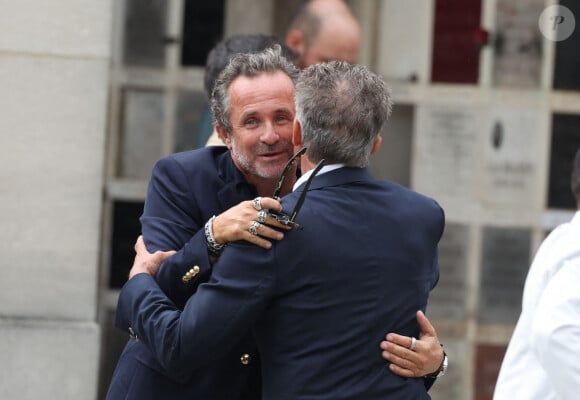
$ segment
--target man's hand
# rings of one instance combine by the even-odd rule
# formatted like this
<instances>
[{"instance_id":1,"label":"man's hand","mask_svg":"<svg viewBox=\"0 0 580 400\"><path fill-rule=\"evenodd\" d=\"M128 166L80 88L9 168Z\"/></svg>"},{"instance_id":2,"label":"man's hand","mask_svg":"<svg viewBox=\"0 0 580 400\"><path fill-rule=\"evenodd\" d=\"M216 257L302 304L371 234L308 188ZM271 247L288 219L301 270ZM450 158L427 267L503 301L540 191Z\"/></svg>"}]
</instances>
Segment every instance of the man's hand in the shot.
<instances>
[{"instance_id":1,"label":"man's hand","mask_svg":"<svg viewBox=\"0 0 580 400\"><path fill-rule=\"evenodd\" d=\"M146 273L152 276L154 276L164 260L176 253L175 251L157 251L154 253L149 253L145 245L142 234L138 238L134 247L136 253L133 265L129 273L129 280L135 275L139 273Z\"/></svg>"},{"instance_id":2,"label":"man's hand","mask_svg":"<svg viewBox=\"0 0 580 400\"><path fill-rule=\"evenodd\" d=\"M421 332L413 350L410 350L412 339L413 338L392 333L387 334L385 340L380 343L383 358L391 362L389 369L396 374L405 377L421 377L436 372L440 367L444 357L442 348L437 337L436 331L422 311L417 311L417 320L421 328Z\"/></svg>"},{"instance_id":3,"label":"man's hand","mask_svg":"<svg viewBox=\"0 0 580 400\"><path fill-rule=\"evenodd\" d=\"M216 242L219 244L240 240L244 240L266 249L270 249L272 245L270 240L281 240L285 235L272 227L282 228L286 231L290 228L280 223L273 217L268 215L265 221L260 223L257 228L257 234L253 235L249 229L253 222L258 222L259 211L253 205L253 201L244 201L232 207L215 217L212 230ZM279 212L281 211L281 206L279 201L275 199L267 197L261 197L261 205L264 209Z\"/></svg>"}]
</instances>

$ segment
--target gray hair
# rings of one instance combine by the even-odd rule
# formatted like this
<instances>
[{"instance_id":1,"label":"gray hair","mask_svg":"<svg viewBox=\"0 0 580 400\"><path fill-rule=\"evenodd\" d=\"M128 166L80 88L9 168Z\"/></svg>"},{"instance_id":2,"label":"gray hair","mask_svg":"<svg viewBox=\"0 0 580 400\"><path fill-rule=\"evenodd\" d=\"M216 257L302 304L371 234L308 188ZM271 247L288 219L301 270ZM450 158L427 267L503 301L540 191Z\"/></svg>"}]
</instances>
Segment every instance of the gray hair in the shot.
<instances>
[{"instance_id":1,"label":"gray hair","mask_svg":"<svg viewBox=\"0 0 580 400\"><path fill-rule=\"evenodd\" d=\"M220 74L213 88L210 104L213 117L217 124L223 128L229 135L233 131L230 120L231 104L228 89L233 81L239 76L254 77L264 73L272 73L280 71L286 74L292 81L295 84L298 78L299 72L297 68L284 57L281 54L281 47L277 44L269 48L257 53L243 53L235 56Z\"/></svg>"},{"instance_id":2,"label":"gray hair","mask_svg":"<svg viewBox=\"0 0 580 400\"><path fill-rule=\"evenodd\" d=\"M366 167L369 162L371 149L384 124L387 120L392 108L390 90L382 79L364 66L351 64L343 61L334 61L313 65L303 70L296 86L296 117L302 126L302 144L308 148L307 155L311 161L317 162L324 158L327 163L340 163L355 167Z\"/></svg>"},{"instance_id":3,"label":"gray hair","mask_svg":"<svg viewBox=\"0 0 580 400\"><path fill-rule=\"evenodd\" d=\"M298 55L292 50L281 40L277 36L261 34L237 34L224 39L212 48L207 57L205 66L204 81L204 87L208 99L210 99L214 84L222 70L226 67L230 60L238 54L243 53L251 53L260 51L272 47L276 44L280 45L283 56L293 63L297 59Z\"/></svg>"}]
</instances>

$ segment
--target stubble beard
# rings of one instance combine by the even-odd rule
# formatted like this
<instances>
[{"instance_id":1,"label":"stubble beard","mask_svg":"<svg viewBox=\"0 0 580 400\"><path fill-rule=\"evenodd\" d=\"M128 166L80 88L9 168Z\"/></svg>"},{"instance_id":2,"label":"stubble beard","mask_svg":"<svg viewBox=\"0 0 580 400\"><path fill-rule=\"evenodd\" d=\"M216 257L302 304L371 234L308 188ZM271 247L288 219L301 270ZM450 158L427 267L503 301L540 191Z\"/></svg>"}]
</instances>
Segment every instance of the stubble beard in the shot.
<instances>
[{"instance_id":1,"label":"stubble beard","mask_svg":"<svg viewBox=\"0 0 580 400\"><path fill-rule=\"evenodd\" d=\"M237 148L236 142L232 136L231 140L232 148L231 152L239 165L246 173L256 176L263 179L277 179L281 174L284 168L285 164L281 164L277 162L268 163L265 167L261 167L257 165L252 163L246 155L239 152ZM257 150L255 153L259 153Z\"/></svg>"}]
</instances>

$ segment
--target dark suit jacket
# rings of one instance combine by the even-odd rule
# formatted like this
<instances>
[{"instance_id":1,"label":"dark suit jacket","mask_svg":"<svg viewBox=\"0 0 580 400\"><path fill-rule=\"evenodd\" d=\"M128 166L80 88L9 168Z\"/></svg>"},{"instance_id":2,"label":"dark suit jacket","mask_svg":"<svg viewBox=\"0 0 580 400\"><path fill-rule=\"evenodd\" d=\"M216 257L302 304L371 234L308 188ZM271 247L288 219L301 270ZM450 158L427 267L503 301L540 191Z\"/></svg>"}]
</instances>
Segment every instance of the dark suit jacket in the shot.
<instances>
[{"instance_id":1,"label":"dark suit jacket","mask_svg":"<svg viewBox=\"0 0 580 400\"><path fill-rule=\"evenodd\" d=\"M149 251L179 249L177 254L163 264L156 277L159 285L178 308L182 308L187 298L193 294L201 282L207 281L210 267L203 226L208 219L245 200L251 199L257 195L254 187L248 184L233 163L227 147L211 147L172 155L158 161L153 169L141 222L145 242ZM259 362L256 346L251 334L235 337L228 353L224 352L212 364L192 372L195 362L191 362L187 368L168 369L142 342L131 339L126 346L115 370L107 397L111 400L122 399L189 399L217 400L226 399L258 399L260 387L259 376ZM195 266L199 267L199 273L185 284L181 278Z\"/></svg>"},{"instance_id":2,"label":"dark suit jacket","mask_svg":"<svg viewBox=\"0 0 580 400\"><path fill-rule=\"evenodd\" d=\"M239 335L254 327L262 359L263 394L265 399L428 399L423 379L403 379L391 373L377 348L386 331L418 336L419 330L415 317L416 310L425 309L429 293L438 280L437 245L444 228L444 213L435 201L397 185L372 181L365 169L341 168L315 178L297 220L305 230L288 232L284 240L275 243L270 251L244 243L230 244L214 266L211 279L190 298L182 312L174 307L149 275L139 274L129 281L121 292L117 312L117 326L135 329L145 345L154 349L169 369L182 371L211 365L232 347ZM283 198L283 209L288 212L292 210L301 189Z\"/></svg>"}]
</instances>

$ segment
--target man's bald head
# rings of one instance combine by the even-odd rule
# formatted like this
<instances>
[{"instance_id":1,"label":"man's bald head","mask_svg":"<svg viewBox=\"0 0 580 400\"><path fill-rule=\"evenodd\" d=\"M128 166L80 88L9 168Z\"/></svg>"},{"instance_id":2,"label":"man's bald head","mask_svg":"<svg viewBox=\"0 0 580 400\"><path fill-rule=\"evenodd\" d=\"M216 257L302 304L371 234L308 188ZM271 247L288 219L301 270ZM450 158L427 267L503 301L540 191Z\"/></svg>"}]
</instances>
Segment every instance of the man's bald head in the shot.
<instances>
[{"instance_id":1,"label":"man's bald head","mask_svg":"<svg viewBox=\"0 0 580 400\"><path fill-rule=\"evenodd\" d=\"M360 27L356 19L345 2L341 0L311 0L304 4L293 19L286 36L286 44L293 50L299 54L298 67L304 68L312 64L334 60L342 60L351 63L356 63L359 54L361 38Z\"/></svg>"}]
</instances>

